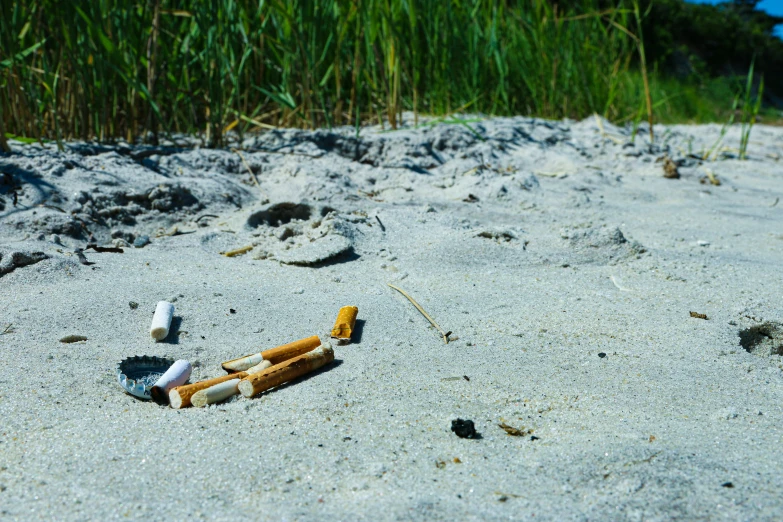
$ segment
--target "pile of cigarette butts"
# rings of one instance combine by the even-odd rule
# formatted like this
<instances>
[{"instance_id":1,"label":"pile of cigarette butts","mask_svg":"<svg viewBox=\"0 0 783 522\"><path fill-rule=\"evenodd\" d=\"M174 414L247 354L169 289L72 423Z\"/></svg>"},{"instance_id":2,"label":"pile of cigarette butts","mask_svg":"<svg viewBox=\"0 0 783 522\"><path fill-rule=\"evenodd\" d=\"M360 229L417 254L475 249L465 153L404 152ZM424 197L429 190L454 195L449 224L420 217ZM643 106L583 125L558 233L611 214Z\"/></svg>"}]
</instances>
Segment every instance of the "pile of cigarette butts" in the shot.
<instances>
[{"instance_id":1,"label":"pile of cigarette butts","mask_svg":"<svg viewBox=\"0 0 783 522\"><path fill-rule=\"evenodd\" d=\"M240 393L245 397L253 397L265 391L293 380L330 363L334 360L334 352L330 343L322 341L317 335L225 362L221 366L228 374L222 376L186 385L193 369L187 360L178 360L172 363L147 391L144 386L131 380L118 370L118 376L122 387L137 397L151 399L156 403L178 409L193 406L201 407L222 401ZM359 309L354 306L346 306L341 308L330 336L341 343L350 342ZM153 317L150 333L154 340L164 340L168 334L174 311L173 304L161 300L157 306ZM166 361L162 359L144 357L145 361ZM133 391L130 386L138 386Z\"/></svg>"}]
</instances>

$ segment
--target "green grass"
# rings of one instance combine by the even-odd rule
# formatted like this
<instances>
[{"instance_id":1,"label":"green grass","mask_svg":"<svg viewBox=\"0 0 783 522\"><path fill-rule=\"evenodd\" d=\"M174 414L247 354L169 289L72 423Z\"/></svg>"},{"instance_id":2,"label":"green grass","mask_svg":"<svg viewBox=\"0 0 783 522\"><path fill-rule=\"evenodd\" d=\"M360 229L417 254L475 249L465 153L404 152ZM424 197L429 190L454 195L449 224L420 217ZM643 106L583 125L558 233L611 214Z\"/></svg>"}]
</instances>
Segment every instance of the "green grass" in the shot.
<instances>
[{"instance_id":1,"label":"green grass","mask_svg":"<svg viewBox=\"0 0 783 522\"><path fill-rule=\"evenodd\" d=\"M648 81L636 65L645 57L637 33L639 9L625 0L610 9L599 9L598 3L582 2L578 11L563 11L547 0L510 1L386 0L139 0L135 3L116 0L28 0L0 4L0 139L7 133L41 139L157 140L157 135L173 132L203 133L210 145L221 145L226 131L244 132L278 126L323 127L379 122L397 127L402 111L445 116L463 110L494 115L522 114L553 118L582 118L597 112L614 121L638 121L641 115L661 121L706 121L721 117L735 95L715 91L716 96L703 96L704 86L678 84L650 72Z\"/></svg>"}]
</instances>

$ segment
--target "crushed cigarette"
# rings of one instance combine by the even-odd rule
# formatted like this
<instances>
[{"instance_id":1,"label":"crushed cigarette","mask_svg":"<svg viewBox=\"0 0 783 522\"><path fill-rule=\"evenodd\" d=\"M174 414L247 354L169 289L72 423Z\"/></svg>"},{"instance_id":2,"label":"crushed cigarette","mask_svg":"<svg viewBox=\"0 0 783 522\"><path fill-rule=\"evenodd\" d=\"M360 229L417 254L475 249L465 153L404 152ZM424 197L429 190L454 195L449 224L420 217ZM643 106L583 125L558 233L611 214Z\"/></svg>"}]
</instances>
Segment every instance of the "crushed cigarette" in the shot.
<instances>
[{"instance_id":1,"label":"crushed cigarette","mask_svg":"<svg viewBox=\"0 0 783 522\"><path fill-rule=\"evenodd\" d=\"M273 364L277 364L307 352L319 346L322 343L317 335L306 338L258 353L249 355L236 359L222 363L222 368L228 372L233 372L244 371L266 360Z\"/></svg>"},{"instance_id":2,"label":"crushed cigarette","mask_svg":"<svg viewBox=\"0 0 783 522\"><path fill-rule=\"evenodd\" d=\"M408 299L427 320L437 329L442 336L445 344L448 344L449 340L449 335L453 332L445 332L429 315L413 298L404 291L398 287L389 283L387 283L388 286L396 290Z\"/></svg>"},{"instance_id":3,"label":"crushed cigarette","mask_svg":"<svg viewBox=\"0 0 783 522\"><path fill-rule=\"evenodd\" d=\"M350 340L355 324L358 313L358 308L354 306L345 306L340 309L334 326L331 332L331 337L339 339L346 339Z\"/></svg>"},{"instance_id":4,"label":"crushed cigarette","mask_svg":"<svg viewBox=\"0 0 783 522\"><path fill-rule=\"evenodd\" d=\"M233 257L237 256L242 255L252 250L255 247L252 245L249 245L242 247L222 253L225 257Z\"/></svg>"},{"instance_id":5,"label":"crushed cigarette","mask_svg":"<svg viewBox=\"0 0 783 522\"><path fill-rule=\"evenodd\" d=\"M160 301L157 305L152 321L150 332L152 338L158 341L165 339L168 335L174 311L174 305L165 301Z\"/></svg>"},{"instance_id":6,"label":"crushed cigarette","mask_svg":"<svg viewBox=\"0 0 783 522\"><path fill-rule=\"evenodd\" d=\"M153 401L161 405L167 404L169 400L169 393L171 389L184 384L189 379L192 369L191 364L186 360L176 360L169 368L158 380L153 386L150 393Z\"/></svg>"},{"instance_id":7,"label":"crushed cigarette","mask_svg":"<svg viewBox=\"0 0 783 522\"><path fill-rule=\"evenodd\" d=\"M313 371L333 361L334 357L334 351L328 342L313 350L271 367L259 373L243 378L239 384L239 391L246 397L252 397L262 392L290 381Z\"/></svg>"}]
</instances>

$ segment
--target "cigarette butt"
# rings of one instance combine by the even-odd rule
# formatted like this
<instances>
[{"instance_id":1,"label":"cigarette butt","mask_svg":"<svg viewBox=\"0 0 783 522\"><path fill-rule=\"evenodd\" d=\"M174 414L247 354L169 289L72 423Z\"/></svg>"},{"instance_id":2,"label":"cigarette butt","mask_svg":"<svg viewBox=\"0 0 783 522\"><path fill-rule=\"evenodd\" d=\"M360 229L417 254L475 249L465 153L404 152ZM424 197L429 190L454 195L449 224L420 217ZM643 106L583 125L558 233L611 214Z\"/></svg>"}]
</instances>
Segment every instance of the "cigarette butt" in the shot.
<instances>
[{"instance_id":1,"label":"cigarette butt","mask_svg":"<svg viewBox=\"0 0 783 522\"><path fill-rule=\"evenodd\" d=\"M160 405L167 404L169 400L169 392L171 389L184 384L189 379L192 369L191 364L186 360L177 360L169 368L158 380L153 386L151 390L151 397L153 401Z\"/></svg>"},{"instance_id":2,"label":"cigarette butt","mask_svg":"<svg viewBox=\"0 0 783 522\"><path fill-rule=\"evenodd\" d=\"M234 379L240 379L252 374L260 372L273 365L268 361L264 360L259 364L245 371L229 374L187 385L179 386L174 388L169 391L169 401L172 408L177 409L184 408L192 405L197 406L203 406L225 399L228 395L221 398L206 402L203 404L196 404L196 397L200 392L208 389L225 382ZM239 393L237 388L234 394Z\"/></svg>"},{"instance_id":3,"label":"cigarette butt","mask_svg":"<svg viewBox=\"0 0 783 522\"><path fill-rule=\"evenodd\" d=\"M258 353L250 355L222 363L222 368L228 372L233 372L244 371L266 360L270 361L273 365L278 364L292 358L307 352L319 346L321 343L319 336L313 336L290 343Z\"/></svg>"},{"instance_id":4,"label":"cigarette butt","mask_svg":"<svg viewBox=\"0 0 783 522\"><path fill-rule=\"evenodd\" d=\"M242 380L236 376L241 374L240 373L228 375L234 378L199 391L194 394L192 398L192 405L196 407L203 407L207 405L222 401L238 393L238 385Z\"/></svg>"},{"instance_id":5,"label":"cigarette butt","mask_svg":"<svg viewBox=\"0 0 783 522\"><path fill-rule=\"evenodd\" d=\"M168 334L174 311L174 305L165 301L160 301L157 305L152 321L150 332L152 338L159 341L165 339Z\"/></svg>"},{"instance_id":6,"label":"cigarette butt","mask_svg":"<svg viewBox=\"0 0 783 522\"><path fill-rule=\"evenodd\" d=\"M330 343L325 343L317 348L294 358L271 367L259 373L248 376L241 380L238 386L243 396L252 397L264 391L292 380L311 372L333 361L335 356Z\"/></svg>"},{"instance_id":7,"label":"cigarette butt","mask_svg":"<svg viewBox=\"0 0 783 522\"><path fill-rule=\"evenodd\" d=\"M169 401L172 408L178 409L190 406L192 404L193 396L198 392L204 390L221 383L232 379L241 378L250 374L246 372L238 372L240 373L229 374L188 385L179 386L170 390L169 395Z\"/></svg>"},{"instance_id":8,"label":"cigarette butt","mask_svg":"<svg viewBox=\"0 0 783 522\"><path fill-rule=\"evenodd\" d=\"M353 331L358 313L358 308L354 306L345 306L340 309L334 326L330 335L334 338L343 339L350 339Z\"/></svg>"}]
</instances>

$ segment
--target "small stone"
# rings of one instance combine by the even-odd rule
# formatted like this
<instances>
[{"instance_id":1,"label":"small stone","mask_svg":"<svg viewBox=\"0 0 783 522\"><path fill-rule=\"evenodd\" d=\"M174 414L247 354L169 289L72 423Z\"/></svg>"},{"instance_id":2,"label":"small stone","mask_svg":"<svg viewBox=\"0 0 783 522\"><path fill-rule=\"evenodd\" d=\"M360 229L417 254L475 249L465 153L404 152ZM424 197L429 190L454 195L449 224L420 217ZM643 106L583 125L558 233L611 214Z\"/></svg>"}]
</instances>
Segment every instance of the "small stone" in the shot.
<instances>
[{"instance_id":1,"label":"small stone","mask_svg":"<svg viewBox=\"0 0 783 522\"><path fill-rule=\"evenodd\" d=\"M600 358L605 358L607 354L605 352L602 352L598 353L598 355Z\"/></svg>"},{"instance_id":2,"label":"small stone","mask_svg":"<svg viewBox=\"0 0 783 522\"><path fill-rule=\"evenodd\" d=\"M52 234L50 237L50 241L55 244L62 246L62 242L60 236L57 234Z\"/></svg>"},{"instance_id":3,"label":"small stone","mask_svg":"<svg viewBox=\"0 0 783 522\"><path fill-rule=\"evenodd\" d=\"M725 488L734 488L734 486L732 482L726 482L721 485L721 486Z\"/></svg>"},{"instance_id":4,"label":"small stone","mask_svg":"<svg viewBox=\"0 0 783 522\"><path fill-rule=\"evenodd\" d=\"M126 248L130 247L130 245L125 239L119 238L117 238L112 241L113 246L117 248Z\"/></svg>"},{"instance_id":5,"label":"small stone","mask_svg":"<svg viewBox=\"0 0 783 522\"><path fill-rule=\"evenodd\" d=\"M480 438L480 434L476 432L474 424L472 420L464 420L460 418L452 421L451 425L451 429L458 437L463 438L477 439Z\"/></svg>"},{"instance_id":6,"label":"small stone","mask_svg":"<svg viewBox=\"0 0 783 522\"><path fill-rule=\"evenodd\" d=\"M140 235L134 240L133 245L136 248L142 248L150 243L150 238L146 235Z\"/></svg>"},{"instance_id":7,"label":"small stone","mask_svg":"<svg viewBox=\"0 0 783 522\"><path fill-rule=\"evenodd\" d=\"M138 303L134 301L130 301L129 303L129 307L133 310L137 309L139 305Z\"/></svg>"}]
</instances>

